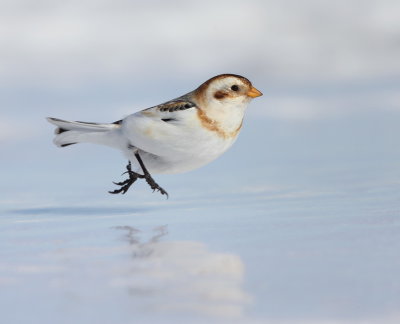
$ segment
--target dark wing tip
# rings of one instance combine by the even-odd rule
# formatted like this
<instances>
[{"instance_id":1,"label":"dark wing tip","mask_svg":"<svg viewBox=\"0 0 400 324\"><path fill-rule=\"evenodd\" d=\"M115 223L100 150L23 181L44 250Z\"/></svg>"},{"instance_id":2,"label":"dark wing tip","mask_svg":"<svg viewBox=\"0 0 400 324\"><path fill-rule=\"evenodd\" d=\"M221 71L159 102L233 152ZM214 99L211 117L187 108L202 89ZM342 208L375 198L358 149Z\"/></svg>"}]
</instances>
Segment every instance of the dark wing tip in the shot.
<instances>
[{"instance_id":1,"label":"dark wing tip","mask_svg":"<svg viewBox=\"0 0 400 324\"><path fill-rule=\"evenodd\" d=\"M63 144L59 146L61 147L65 147L76 144L78 143L66 143L68 144Z\"/></svg>"},{"instance_id":2,"label":"dark wing tip","mask_svg":"<svg viewBox=\"0 0 400 324\"><path fill-rule=\"evenodd\" d=\"M69 130L62 128L58 127L60 128L56 128L55 130L55 134L57 135L67 131Z\"/></svg>"}]
</instances>

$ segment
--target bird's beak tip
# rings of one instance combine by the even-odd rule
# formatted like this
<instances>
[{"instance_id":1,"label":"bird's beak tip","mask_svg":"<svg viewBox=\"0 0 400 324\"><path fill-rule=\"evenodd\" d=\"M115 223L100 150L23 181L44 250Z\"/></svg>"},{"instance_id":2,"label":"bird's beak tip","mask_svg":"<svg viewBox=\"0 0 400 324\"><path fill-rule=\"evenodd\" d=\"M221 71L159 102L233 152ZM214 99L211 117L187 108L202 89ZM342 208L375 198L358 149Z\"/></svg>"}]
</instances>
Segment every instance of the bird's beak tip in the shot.
<instances>
[{"instance_id":1,"label":"bird's beak tip","mask_svg":"<svg viewBox=\"0 0 400 324\"><path fill-rule=\"evenodd\" d=\"M263 95L259 90L254 87L251 87L251 88L247 93L248 96L254 98L258 97Z\"/></svg>"}]
</instances>

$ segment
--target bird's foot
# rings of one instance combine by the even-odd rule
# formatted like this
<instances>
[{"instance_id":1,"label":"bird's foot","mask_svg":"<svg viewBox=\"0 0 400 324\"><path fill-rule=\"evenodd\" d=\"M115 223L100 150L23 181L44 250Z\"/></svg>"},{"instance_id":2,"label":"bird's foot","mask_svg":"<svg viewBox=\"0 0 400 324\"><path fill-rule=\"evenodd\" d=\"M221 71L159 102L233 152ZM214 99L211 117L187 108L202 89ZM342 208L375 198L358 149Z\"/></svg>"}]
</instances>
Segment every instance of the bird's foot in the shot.
<instances>
[{"instance_id":1,"label":"bird's foot","mask_svg":"<svg viewBox=\"0 0 400 324\"><path fill-rule=\"evenodd\" d=\"M120 186L120 188L112 191L109 191L110 194L120 194L118 193L124 194L128 191L131 185L136 182L136 180L140 178L144 178L153 191L157 191L166 196L169 197L168 193L160 186L158 185L148 172L146 168L145 172L146 171L144 175L132 171L131 167L131 163L130 160L128 164L126 167L127 171L122 174L128 174L129 178L123 181L119 182L112 182L116 185Z\"/></svg>"},{"instance_id":2,"label":"bird's foot","mask_svg":"<svg viewBox=\"0 0 400 324\"><path fill-rule=\"evenodd\" d=\"M144 177L146 181L153 191L153 192L157 190L159 192L163 195L166 195L167 199L169 197L168 193L160 186L159 186L151 176L149 173L146 173L144 176Z\"/></svg>"},{"instance_id":3,"label":"bird's foot","mask_svg":"<svg viewBox=\"0 0 400 324\"><path fill-rule=\"evenodd\" d=\"M131 167L131 163L130 160L128 164L126 167L127 171L122 174L128 174L129 178L121 182L112 182L116 185L120 186L120 188L112 191L109 191L110 194L117 194L121 193L124 194L128 191L130 187L136 180L140 178L144 178L144 176L135 172L132 171Z\"/></svg>"}]
</instances>

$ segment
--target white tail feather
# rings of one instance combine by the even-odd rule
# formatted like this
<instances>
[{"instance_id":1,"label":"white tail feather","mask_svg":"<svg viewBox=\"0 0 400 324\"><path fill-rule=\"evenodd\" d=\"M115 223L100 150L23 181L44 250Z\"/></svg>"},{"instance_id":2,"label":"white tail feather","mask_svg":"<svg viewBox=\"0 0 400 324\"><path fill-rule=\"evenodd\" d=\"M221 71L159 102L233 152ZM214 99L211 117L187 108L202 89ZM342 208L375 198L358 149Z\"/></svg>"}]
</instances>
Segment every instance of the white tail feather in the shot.
<instances>
[{"instance_id":1,"label":"white tail feather","mask_svg":"<svg viewBox=\"0 0 400 324\"><path fill-rule=\"evenodd\" d=\"M120 147L120 141L116 140L120 133L115 131L121 127L118 122L111 124L85 123L87 122L67 121L54 118L47 118L48 121L58 127L55 131L56 137L54 138L54 142L57 146L62 147L83 142L99 144L115 147Z\"/></svg>"}]
</instances>

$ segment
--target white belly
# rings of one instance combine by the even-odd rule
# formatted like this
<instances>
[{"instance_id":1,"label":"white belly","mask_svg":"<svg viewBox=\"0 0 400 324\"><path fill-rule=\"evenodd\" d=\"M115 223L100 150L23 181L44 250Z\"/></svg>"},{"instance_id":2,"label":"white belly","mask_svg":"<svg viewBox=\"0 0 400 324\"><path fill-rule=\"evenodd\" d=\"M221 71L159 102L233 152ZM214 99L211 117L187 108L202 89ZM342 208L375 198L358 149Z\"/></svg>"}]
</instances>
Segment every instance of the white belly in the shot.
<instances>
[{"instance_id":1,"label":"white belly","mask_svg":"<svg viewBox=\"0 0 400 324\"><path fill-rule=\"evenodd\" d=\"M202 126L196 114L196 110L192 109L180 112L180 120L172 122L165 122L158 119L149 118L140 114L131 116L124 124L122 130L122 135L126 138L131 145L139 149L139 153L150 173L180 173L189 171L200 167L210 162L218 157L222 154L234 143L236 136L227 138L217 133ZM134 150L126 148L125 153L134 165L138 167L137 170L141 171L133 154Z\"/></svg>"},{"instance_id":2,"label":"white belly","mask_svg":"<svg viewBox=\"0 0 400 324\"><path fill-rule=\"evenodd\" d=\"M166 156L158 156L144 152L139 151L139 153L142 157L145 165L151 173L159 173L170 174L187 172L198 168L209 163L217 158L221 155L233 144L234 140L209 140L207 141L198 139L198 141L190 146L186 152L178 151L172 152Z\"/></svg>"}]
</instances>

